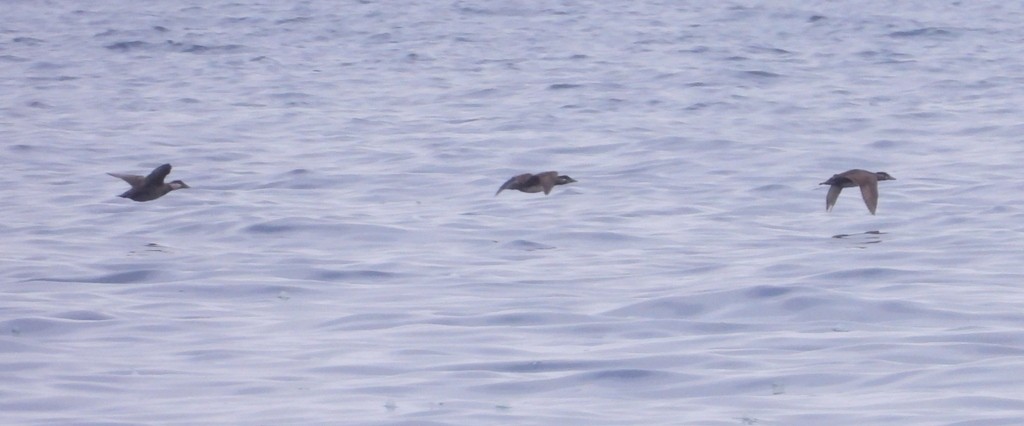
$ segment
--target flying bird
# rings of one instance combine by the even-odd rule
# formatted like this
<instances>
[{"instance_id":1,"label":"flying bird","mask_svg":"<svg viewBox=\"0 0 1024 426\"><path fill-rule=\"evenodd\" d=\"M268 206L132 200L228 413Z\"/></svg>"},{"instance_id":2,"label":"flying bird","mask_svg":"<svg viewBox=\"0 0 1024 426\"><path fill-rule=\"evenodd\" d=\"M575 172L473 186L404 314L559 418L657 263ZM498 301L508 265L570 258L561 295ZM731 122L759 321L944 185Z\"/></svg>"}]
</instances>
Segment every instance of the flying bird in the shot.
<instances>
[{"instance_id":1,"label":"flying bird","mask_svg":"<svg viewBox=\"0 0 1024 426\"><path fill-rule=\"evenodd\" d=\"M557 185L563 185L578 181L566 175L560 175L555 171L548 171L543 173L533 174L527 173L512 177L502 185L495 194L496 196L505 189L516 190L527 193L535 193L543 191L545 195L549 194L553 187Z\"/></svg>"},{"instance_id":2,"label":"flying bird","mask_svg":"<svg viewBox=\"0 0 1024 426\"><path fill-rule=\"evenodd\" d=\"M828 193L826 197L826 212L831 211L836 202L839 195L843 188L854 187L859 187L864 201L871 214L875 214L878 201L878 181L889 180L895 180L895 178L885 172L871 172L859 169L853 169L842 173L834 175L825 182L820 183L820 185L830 185Z\"/></svg>"},{"instance_id":3,"label":"flying bird","mask_svg":"<svg viewBox=\"0 0 1024 426\"><path fill-rule=\"evenodd\" d=\"M171 191L190 187L181 180L175 180L168 183L164 183L165 177L170 173L172 166L169 164L164 164L154 169L148 176L113 173L107 173L110 175L122 179L131 185L131 189L118 196L140 202L150 201L161 197Z\"/></svg>"}]
</instances>

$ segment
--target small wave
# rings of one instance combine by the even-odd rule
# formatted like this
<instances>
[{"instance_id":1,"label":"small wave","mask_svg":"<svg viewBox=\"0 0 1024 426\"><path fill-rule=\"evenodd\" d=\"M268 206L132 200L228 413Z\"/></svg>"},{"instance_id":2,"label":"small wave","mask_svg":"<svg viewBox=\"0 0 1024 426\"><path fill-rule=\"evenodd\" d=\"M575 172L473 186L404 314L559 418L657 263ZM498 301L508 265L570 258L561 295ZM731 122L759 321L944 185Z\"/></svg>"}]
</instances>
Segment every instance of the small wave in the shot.
<instances>
[{"instance_id":1,"label":"small wave","mask_svg":"<svg viewBox=\"0 0 1024 426\"><path fill-rule=\"evenodd\" d=\"M558 84L553 84L548 87L549 90L557 90L574 89L584 86L580 84L562 83L556 83Z\"/></svg>"},{"instance_id":2,"label":"small wave","mask_svg":"<svg viewBox=\"0 0 1024 426\"><path fill-rule=\"evenodd\" d=\"M653 318L681 318L694 317L706 310L706 305L699 303L694 303L686 298L670 297L666 298L660 298L632 304L607 312L606 315L617 316Z\"/></svg>"},{"instance_id":3,"label":"small wave","mask_svg":"<svg viewBox=\"0 0 1024 426\"><path fill-rule=\"evenodd\" d=\"M0 55L0 61L5 62L9 62L16 63L27 62L31 60L28 58L11 55Z\"/></svg>"},{"instance_id":4,"label":"small wave","mask_svg":"<svg viewBox=\"0 0 1024 426\"><path fill-rule=\"evenodd\" d=\"M124 284L146 282L152 277L157 275L159 271L149 270L135 270L133 271L122 272L92 277L43 277L26 280L29 281L59 282L82 283L119 284Z\"/></svg>"},{"instance_id":5,"label":"small wave","mask_svg":"<svg viewBox=\"0 0 1024 426\"><path fill-rule=\"evenodd\" d=\"M345 330L349 331L364 330L374 330L389 329L404 326L413 322L412 320L413 316L399 313L374 313L370 314L354 314L324 322L317 327L329 330Z\"/></svg>"},{"instance_id":6,"label":"small wave","mask_svg":"<svg viewBox=\"0 0 1024 426\"><path fill-rule=\"evenodd\" d=\"M783 75L767 71L759 70L749 70L743 72L744 75L757 78L768 79L772 79L781 77Z\"/></svg>"},{"instance_id":7,"label":"small wave","mask_svg":"<svg viewBox=\"0 0 1024 426\"><path fill-rule=\"evenodd\" d=\"M564 14L564 12L555 11L547 9L533 9L522 7L526 4L520 4L514 3L510 5L499 2L460 2L455 6L456 10L460 13L471 15L493 16L518 17L532 16L542 14Z\"/></svg>"},{"instance_id":8,"label":"small wave","mask_svg":"<svg viewBox=\"0 0 1024 426\"><path fill-rule=\"evenodd\" d=\"M97 312L84 310L77 311L68 311L54 315L55 318L80 321L105 321L115 319L115 317Z\"/></svg>"},{"instance_id":9,"label":"small wave","mask_svg":"<svg viewBox=\"0 0 1024 426\"><path fill-rule=\"evenodd\" d=\"M325 270L319 269L310 271L306 278L313 280L333 282L342 281L358 281L362 282L369 281L377 281L385 279L390 279L399 275L388 272L373 270L349 270L345 271L339 270Z\"/></svg>"},{"instance_id":10,"label":"small wave","mask_svg":"<svg viewBox=\"0 0 1024 426\"><path fill-rule=\"evenodd\" d=\"M784 287L764 285L755 287L747 291L747 295L755 299L774 298L791 293L793 289L789 287Z\"/></svg>"},{"instance_id":11,"label":"small wave","mask_svg":"<svg viewBox=\"0 0 1024 426\"><path fill-rule=\"evenodd\" d=\"M43 43L43 40L30 37L16 37L12 39L13 42L23 44L30 46L36 46Z\"/></svg>"},{"instance_id":12,"label":"small wave","mask_svg":"<svg viewBox=\"0 0 1024 426\"><path fill-rule=\"evenodd\" d=\"M378 241L392 240L407 232L398 228L377 225L342 223L323 221L307 218L292 218L275 219L252 225L245 228L245 232L260 234L307 233L313 233L323 236L334 235L350 239L360 239Z\"/></svg>"},{"instance_id":13,"label":"small wave","mask_svg":"<svg viewBox=\"0 0 1024 426\"><path fill-rule=\"evenodd\" d=\"M125 41L111 43L104 47L110 50L120 52L153 51L168 51L184 53L194 53L198 54L207 53L220 53L237 51L242 49L242 45L229 45L213 46L176 42L172 40L168 40L164 43L160 44L151 43L139 40Z\"/></svg>"},{"instance_id":14,"label":"small wave","mask_svg":"<svg viewBox=\"0 0 1024 426\"><path fill-rule=\"evenodd\" d=\"M577 371L589 369L606 364L592 361L563 361L538 361L516 362L495 362L473 363L461 363L442 367L441 370L450 371L486 371L506 373L541 373L554 372Z\"/></svg>"},{"instance_id":15,"label":"small wave","mask_svg":"<svg viewBox=\"0 0 1024 426\"><path fill-rule=\"evenodd\" d=\"M921 37L949 37L955 35L955 33L949 30L933 27L928 27L911 30L893 32L888 35L891 37L898 38Z\"/></svg>"},{"instance_id":16,"label":"small wave","mask_svg":"<svg viewBox=\"0 0 1024 426\"><path fill-rule=\"evenodd\" d=\"M27 317L25 318L17 318L0 322L0 335L13 335L17 336L28 335L48 335L59 334L76 331L81 327L83 323L76 319L52 318Z\"/></svg>"},{"instance_id":17,"label":"small wave","mask_svg":"<svg viewBox=\"0 0 1024 426\"><path fill-rule=\"evenodd\" d=\"M757 192L780 191L790 190L792 188L788 185L780 184L769 184L767 185L763 185L753 189L754 192Z\"/></svg>"},{"instance_id":18,"label":"small wave","mask_svg":"<svg viewBox=\"0 0 1024 426\"><path fill-rule=\"evenodd\" d=\"M546 250L554 249L557 247L531 241L525 240L514 240L503 244L503 247L511 249L527 251Z\"/></svg>"},{"instance_id":19,"label":"small wave","mask_svg":"<svg viewBox=\"0 0 1024 426\"><path fill-rule=\"evenodd\" d=\"M660 371L644 369L610 369L585 373L580 376L588 381L629 381L642 380L646 379L664 377L665 373Z\"/></svg>"},{"instance_id":20,"label":"small wave","mask_svg":"<svg viewBox=\"0 0 1024 426\"><path fill-rule=\"evenodd\" d=\"M147 48L150 44L146 42L140 41L124 41L110 44L104 47L110 50L118 51L123 52L131 51L140 50Z\"/></svg>"},{"instance_id":21,"label":"small wave","mask_svg":"<svg viewBox=\"0 0 1024 426\"><path fill-rule=\"evenodd\" d=\"M897 269L893 268L869 267L867 268L854 268L820 274L815 276L814 279L819 281L826 282L855 280L890 281L906 277L912 277L918 275L918 272Z\"/></svg>"},{"instance_id":22,"label":"small wave","mask_svg":"<svg viewBox=\"0 0 1024 426\"><path fill-rule=\"evenodd\" d=\"M293 17L295 18L280 19L273 22L277 25L297 23L303 23L308 22L314 19L310 17Z\"/></svg>"}]
</instances>

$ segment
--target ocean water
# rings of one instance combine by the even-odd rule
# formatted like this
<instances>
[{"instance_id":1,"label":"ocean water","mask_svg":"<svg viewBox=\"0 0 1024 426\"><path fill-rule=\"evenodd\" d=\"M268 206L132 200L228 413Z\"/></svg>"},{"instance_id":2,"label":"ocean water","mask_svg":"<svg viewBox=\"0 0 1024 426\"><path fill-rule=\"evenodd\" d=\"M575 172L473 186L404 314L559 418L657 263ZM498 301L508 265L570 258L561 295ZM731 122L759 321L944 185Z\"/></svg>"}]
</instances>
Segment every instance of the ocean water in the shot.
<instances>
[{"instance_id":1,"label":"ocean water","mask_svg":"<svg viewBox=\"0 0 1024 426\"><path fill-rule=\"evenodd\" d=\"M434 2L110 2L72 2L5 1L0 26L0 391L0 423L24 425L248 424L459 425L1024 425L1023 229L1024 6L1011 2L438 1ZM898 180L881 182L878 216L869 215L855 189L845 190L831 214L824 211L824 179L850 168L887 171ZM192 187L144 204L117 197L127 186L105 172L145 174L163 162ZM512 174L557 170L580 181L543 194L493 193Z\"/></svg>"}]
</instances>

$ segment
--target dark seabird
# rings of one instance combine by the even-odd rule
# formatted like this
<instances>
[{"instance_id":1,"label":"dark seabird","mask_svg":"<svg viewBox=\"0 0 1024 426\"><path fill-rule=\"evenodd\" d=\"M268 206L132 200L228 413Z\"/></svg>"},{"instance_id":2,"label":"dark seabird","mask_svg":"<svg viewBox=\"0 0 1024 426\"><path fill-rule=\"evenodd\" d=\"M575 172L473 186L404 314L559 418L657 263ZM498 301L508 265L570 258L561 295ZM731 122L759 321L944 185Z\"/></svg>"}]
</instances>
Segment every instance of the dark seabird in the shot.
<instances>
[{"instance_id":1,"label":"dark seabird","mask_svg":"<svg viewBox=\"0 0 1024 426\"><path fill-rule=\"evenodd\" d=\"M155 200L174 190L190 187L181 180L176 180L169 183L164 183L165 177L170 173L172 166L169 164L163 164L155 169L147 176L112 173L107 174L125 180L132 188L120 195L120 197L127 198L140 202Z\"/></svg>"},{"instance_id":2,"label":"dark seabird","mask_svg":"<svg viewBox=\"0 0 1024 426\"><path fill-rule=\"evenodd\" d=\"M507 189L530 193L535 193L543 191L545 195L549 194L552 188L557 185L562 185L578 181L566 175L560 175L555 171L547 171L536 175L527 173L512 177L500 187L495 196L502 191Z\"/></svg>"},{"instance_id":3,"label":"dark seabird","mask_svg":"<svg viewBox=\"0 0 1024 426\"><path fill-rule=\"evenodd\" d=\"M826 181L821 183L821 185L830 185L829 191L826 197L826 211L830 211L836 202L839 195L843 188L859 186L865 203L871 214L874 215L876 210L878 199L878 181L889 180L894 180L896 179L885 172L871 172L859 169L855 169L834 175Z\"/></svg>"}]
</instances>

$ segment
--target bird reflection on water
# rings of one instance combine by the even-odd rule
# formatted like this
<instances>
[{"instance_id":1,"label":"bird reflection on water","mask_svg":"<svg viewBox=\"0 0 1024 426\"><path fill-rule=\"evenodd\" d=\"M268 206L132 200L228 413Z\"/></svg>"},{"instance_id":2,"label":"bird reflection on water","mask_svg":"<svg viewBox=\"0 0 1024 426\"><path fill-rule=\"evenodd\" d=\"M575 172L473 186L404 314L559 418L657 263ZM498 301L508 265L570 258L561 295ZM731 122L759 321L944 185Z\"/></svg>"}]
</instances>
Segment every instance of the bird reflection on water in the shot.
<instances>
[{"instance_id":1,"label":"bird reflection on water","mask_svg":"<svg viewBox=\"0 0 1024 426\"><path fill-rule=\"evenodd\" d=\"M881 235L886 235L886 233L878 230L869 231L851 234L841 234L833 235L832 238L837 239L844 239L857 244L877 244L883 242Z\"/></svg>"}]
</instances>

